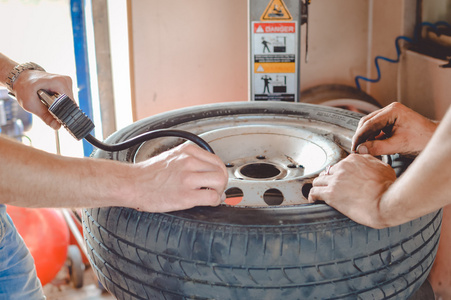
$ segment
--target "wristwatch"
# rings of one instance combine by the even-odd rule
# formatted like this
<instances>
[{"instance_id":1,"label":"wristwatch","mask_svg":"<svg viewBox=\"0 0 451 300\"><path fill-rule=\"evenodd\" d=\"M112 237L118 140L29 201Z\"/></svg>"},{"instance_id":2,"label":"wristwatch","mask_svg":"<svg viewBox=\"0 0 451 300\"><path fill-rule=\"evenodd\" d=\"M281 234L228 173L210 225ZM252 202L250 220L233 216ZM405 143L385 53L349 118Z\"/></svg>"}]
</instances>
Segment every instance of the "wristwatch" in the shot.
<instances>
[{"instance_id":1,"label":"wristwatch","mask_svg":"<svg viewBox=\"0 0 451 300\"><path fill-rule=\"evenodd\" d=\"M27 62L27 63L20 64L14 67L7 77L6 81L6 85L8 90L10 94L14 96L13 89L13 85L14 83L22 72L26 70L34 70L45 71L42 67L35 63L31 62Z\"/></svg>"}]
</instances>

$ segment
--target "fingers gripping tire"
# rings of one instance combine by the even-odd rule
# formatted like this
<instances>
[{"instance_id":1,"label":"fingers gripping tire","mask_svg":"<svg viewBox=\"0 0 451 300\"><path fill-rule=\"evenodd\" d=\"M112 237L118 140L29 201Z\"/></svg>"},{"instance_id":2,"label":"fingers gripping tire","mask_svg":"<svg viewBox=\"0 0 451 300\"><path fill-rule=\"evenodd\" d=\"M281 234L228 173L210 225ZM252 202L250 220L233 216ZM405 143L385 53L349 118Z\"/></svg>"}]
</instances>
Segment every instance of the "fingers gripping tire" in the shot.
<instances>
[{"instance_id":1,"label":"fingers gripping tire","mask_svg":"<svg viewBox=\"0 0 451 300\"><path fill-rule=\"evenodd\" d=\"M380 230L373 229L357 224L325 204L283 206L251 207L233 207L224 205L215 208L199 207L190 210L160 214L145 213L118 207L85 209L83 215L84 233L90 261L101 283L119 299L406 299L416 291L425 280L433 264L439 241L442 213L438 211L402 225ZM337 131L348 130L351 136L361 115L338 109L305 104L238 103L223 105L214 105L175 111L138 122L110 137L108 142L116 142L152 129L168 127L193 129L193 121L208 120L220 125L222 118L230 118L236 123L236 116L266 116L272 120L283 118L291 121L326 122L337 126ZM117 153L96 152L93 157L132 161L137 148ZM333 137L343 148L348 147L348 138ZM206 129L204 125L195 133L199 133Z\"/></svg>"}]
</instances>

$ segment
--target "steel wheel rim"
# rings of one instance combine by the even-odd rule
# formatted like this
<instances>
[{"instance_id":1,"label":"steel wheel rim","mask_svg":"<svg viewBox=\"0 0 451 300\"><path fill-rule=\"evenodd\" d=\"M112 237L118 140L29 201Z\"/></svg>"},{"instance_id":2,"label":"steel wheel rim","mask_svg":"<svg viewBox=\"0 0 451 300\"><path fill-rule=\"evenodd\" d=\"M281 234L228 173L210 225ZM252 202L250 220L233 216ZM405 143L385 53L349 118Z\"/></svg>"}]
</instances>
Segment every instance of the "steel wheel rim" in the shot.
<instances>
[{"instance_id":1,"label":"steel wheel rim","mask_svg":"<svg viewBox=\"0 0 451 300\"><path fill-rule=\"evenodd\" d=\"M239 208L250 207L274 207L299 205L308 203L307 196L314 178L329 165L333 165L345 157L349 152L353 131L329 123L303 119L298 116L288 115L270 114L268 115L228 115L220 117L196 120L180 124L172 128L185 130L196 133L209 143L225 164L229 173L229 182L226 190L227 200L221 205L232 206ZM166 138L147 142L140 146L134 154L132 161L136 163L147 159L184 141L176 138Z\"/></svg>"}]
</instances>

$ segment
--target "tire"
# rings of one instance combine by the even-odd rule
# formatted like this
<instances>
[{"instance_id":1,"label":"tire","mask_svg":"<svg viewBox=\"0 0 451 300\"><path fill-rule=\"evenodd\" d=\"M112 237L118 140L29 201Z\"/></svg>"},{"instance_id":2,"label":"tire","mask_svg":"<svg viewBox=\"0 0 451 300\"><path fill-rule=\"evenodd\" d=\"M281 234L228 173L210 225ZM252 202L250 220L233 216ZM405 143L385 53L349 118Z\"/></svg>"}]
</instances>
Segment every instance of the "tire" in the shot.
<instances>
[{"instance_id":1,"label":"tire","mask_svg":"<svg viewBox=\"0 0 451 300\"><path fill-rule=\"evenodd\" d=\"M292 205L246 207L242 206L197 207L190 210L158 214L146 213L127 208L116 207L84 209L83 214L84 234L91 264L103 286L119 299L407 299L422 285L431 269L439 242L442 214L441 210L399 226L378 230L359 225L325 204L298 204ZM145 119L117 132L106 140L110 143L116 143L150 130L168 127L189 130L198 134L216 128L269 121L276 123L311 126L312 130L324 123L332 127L333 134L325 135L344 148L349 148L350 140L361 115L340 109L308 104L243 102L230 104L219 104L178 110ZM116 153L96 151L94 157L133 162L140 151L147 147L143 146ZM181 142L173 140L153 143L147 149L152 155ZM310 177L301 189L308 190ZM394 157L398 170L400 160Z\"/></svg>"},{"instance_id":2,"label":"tire","mask_svg":"<svg viewBox=\"0 0 451 300\"><path fill-rule=\"evenodd\" d=\"M301 96L300 101L304 103L317 104L340 108L348 109L362 113L367 114L382 107L373 97L363 91L351 86L336 84L326 84L312 87L301 91Z\"/></svg>"}]
</instances>

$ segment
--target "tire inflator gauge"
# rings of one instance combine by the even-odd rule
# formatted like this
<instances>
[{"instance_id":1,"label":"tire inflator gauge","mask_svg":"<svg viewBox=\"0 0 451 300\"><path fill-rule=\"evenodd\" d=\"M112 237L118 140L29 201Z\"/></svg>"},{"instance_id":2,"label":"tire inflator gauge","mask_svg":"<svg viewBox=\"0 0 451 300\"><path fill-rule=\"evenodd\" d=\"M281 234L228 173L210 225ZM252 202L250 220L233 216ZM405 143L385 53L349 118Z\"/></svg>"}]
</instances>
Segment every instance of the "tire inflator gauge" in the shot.
<instances>
[{"instance_id":1,"label":"tire inflator gauge","mask_svg":"<svg viewBox=\"0 0 451 300\"><path fill-rule=\"evenodd\" d=\"M47 107L49 111L69 132L72 136L78 140L84 139L96 147L103 150L111 152L121 151L140 144L152 139L164 137L179 137L190 141L204 149L214 154L213 150L207 142L195 134L185 131L173 129L160 129L147 132L120 143L116 144L107 144L100 141L90 134L95 126L92 121L79 107L72 99L65 94L50 93L42 89L38 91L38 95L42 103Z\"/></svg>"}]
</instances>

